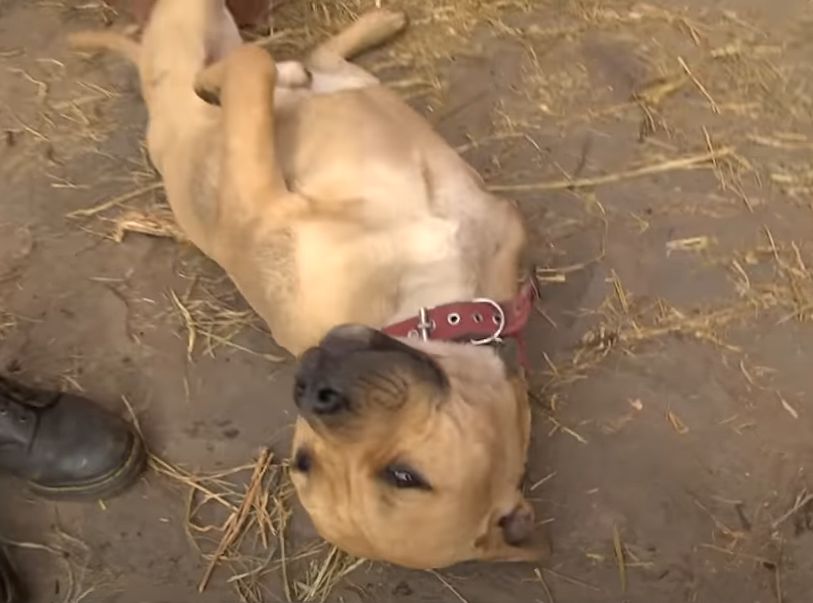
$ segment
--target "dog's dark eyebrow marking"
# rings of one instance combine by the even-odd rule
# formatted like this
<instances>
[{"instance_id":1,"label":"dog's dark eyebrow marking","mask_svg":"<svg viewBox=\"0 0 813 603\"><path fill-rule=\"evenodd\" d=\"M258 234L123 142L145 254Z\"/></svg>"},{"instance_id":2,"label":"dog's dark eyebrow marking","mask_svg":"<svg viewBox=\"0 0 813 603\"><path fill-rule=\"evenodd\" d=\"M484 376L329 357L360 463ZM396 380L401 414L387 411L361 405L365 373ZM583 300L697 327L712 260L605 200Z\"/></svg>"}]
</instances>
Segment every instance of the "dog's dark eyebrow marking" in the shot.
<instances>
[{"instance_id":1,"label":"dog's dark eyebrow marking","mask_svg":"<svg viewBox=\"0 0 813 603\"><path fill-rule=\"evenodd\" d=\"M297 471L305 474L309 473L313 465L313 458L311 453L304 447L297 450L293 463L293 468Z\"/></svg>"}]
</instances>

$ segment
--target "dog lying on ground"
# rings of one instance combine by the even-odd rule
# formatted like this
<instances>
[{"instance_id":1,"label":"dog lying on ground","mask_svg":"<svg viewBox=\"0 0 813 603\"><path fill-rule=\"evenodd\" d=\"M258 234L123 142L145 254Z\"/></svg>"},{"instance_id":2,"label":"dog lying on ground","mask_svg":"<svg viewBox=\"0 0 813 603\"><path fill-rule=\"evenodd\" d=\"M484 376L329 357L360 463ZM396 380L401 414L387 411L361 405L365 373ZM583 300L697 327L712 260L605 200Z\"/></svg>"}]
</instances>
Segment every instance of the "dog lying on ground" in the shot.
<instances>
[{"instance_id":1,"label":"dog lying on ground","mask_svg":"<svg viewBox=\"0 0 813 603\"><path fill-rule=\"evenodd\" d=\"M137 64L149 117L147 140L150 157L161 174L173 213L187 237L225 269L242 293L268 324L279 344L300 357L294 398L301 412L294 435L293 479L302 503L322 536L351 554L417 568L436 568L471 559L536 560L542 551L529 541L534 526L532 509L520 492L530 431L530 410L521 368L502 359L499 348L483 345L520 331L529 310L518 281L524 229L513 205L489 195L478 176L423 120L373 76L347 60L392 38L407 26L404 14L375 9L317 47L302 63L279 63L259 47L243 45L223 0L158 0L140 43L108 32L83 32L70 37L75 48L119 50Z\"/></svg>"}]
</instances>

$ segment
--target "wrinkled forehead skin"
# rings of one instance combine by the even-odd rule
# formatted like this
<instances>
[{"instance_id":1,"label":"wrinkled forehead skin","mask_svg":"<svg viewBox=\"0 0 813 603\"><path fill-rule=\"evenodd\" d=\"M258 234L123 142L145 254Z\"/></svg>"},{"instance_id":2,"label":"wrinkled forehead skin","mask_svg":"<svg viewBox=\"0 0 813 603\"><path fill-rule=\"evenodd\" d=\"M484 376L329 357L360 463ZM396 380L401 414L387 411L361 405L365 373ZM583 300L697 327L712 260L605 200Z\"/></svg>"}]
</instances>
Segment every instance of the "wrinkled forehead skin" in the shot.
<instances>
[{"instance_id":1,"label":"wrinkled forehead skin","mask_svg":"<svg viewBox=\"0 0 813 603\"><path fill-rule=\"evenodd\" d=\"M509 376L495 352L490 348L439 342L412 342L408 344L430 355L444 372L450 385L441 397L420 383L408 382L409 394L399 410L385 413L371 413L369 420L355 416L352 434L337 435L301 417L297 422L293 453L305 449L313 459L309 474L291 472L301 501L322 537L356 556L389 561L406 567L435 568L474 558L499 558L501 553L490 548L506 546L500 537L492 534L500 517L523 503L518 487L523 475L530 428L530 412L523 379ZM403 462L420 472L431 490L406 490L394 488L379 477L383 469L392 462ZM374 386L362 395L376 396Z\"/></svg>"}]
</instances>

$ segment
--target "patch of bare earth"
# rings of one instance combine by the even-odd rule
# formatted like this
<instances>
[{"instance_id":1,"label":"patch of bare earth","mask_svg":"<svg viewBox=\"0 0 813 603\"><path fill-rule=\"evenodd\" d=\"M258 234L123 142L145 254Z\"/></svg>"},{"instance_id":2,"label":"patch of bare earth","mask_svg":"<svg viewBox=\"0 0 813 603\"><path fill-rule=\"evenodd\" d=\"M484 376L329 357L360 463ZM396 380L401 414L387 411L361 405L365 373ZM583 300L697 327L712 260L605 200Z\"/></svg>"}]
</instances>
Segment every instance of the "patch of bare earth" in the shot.
<instances>
[{"instance_id":1,"label":"patch of bare earth","mask_svg":"<svg viewBox=\"0 0 813 603\"><path fill-rule=\"evenodd\" d=\"M152 469L133 493L100 505L58 505L29 499L16 483L3 477L0 529L37 601L241 600L246 601L645 601L649 602L804 601L813 585L813 494L809 355L813 350L813 249L810 242L813 139L808 8L801 2L646 3L617 1L447 0L383 2L409 12L411 28L399 41L361 60L427 118L486 178L494 193L516 200L526 219L543 294L530 334L535 421L527 490L553 540L554 556L546 566L468 564L435 573L413 572L351 558L319 541L294 501L285 461L294 415L289 395L291 363L218 269L187 244L171 218L158 180L141 145L145 116L133 69L114 56L89 59L65 51L63 34L75 28L124 25L125 19L99 2L0 0L0 368L34 381L83 391L136 420L152 446ZM374 3L288 0L274 10L271 36L257 40L281 58L297 55Z\"/></svg>"}]
</instances>

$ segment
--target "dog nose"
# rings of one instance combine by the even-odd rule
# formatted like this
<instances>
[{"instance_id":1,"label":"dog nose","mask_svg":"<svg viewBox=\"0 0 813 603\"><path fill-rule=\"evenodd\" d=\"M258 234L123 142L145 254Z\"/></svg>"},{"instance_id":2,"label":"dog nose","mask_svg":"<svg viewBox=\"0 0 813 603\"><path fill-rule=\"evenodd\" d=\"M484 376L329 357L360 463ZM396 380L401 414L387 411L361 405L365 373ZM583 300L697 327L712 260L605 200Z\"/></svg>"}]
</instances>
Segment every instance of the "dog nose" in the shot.
<instances>
[{"instance_id":1,"label":"dog nose","mask_svg":"<svg viewBox=\"0 0 813 603\"><path fill-rule=\"evenodd\" d=\"M334 328L326 334L318 346L308 350L301 356L296 370L294 396L297 406L306 413L324 416L338 414L369 402L376 403L378 396L359 396L358 392L382 387L371 385L368 376L381 374L398 369L410 371L415 380L431 384L441 389L446 386L445 376L430 357L375 329L357 324L346 324Z\"/></svg>"},{"instance_id":2,"label":"dog nose","mask_svg":"<svg viewBox=\"0 0 813 603\"><path fill-rule=\"evenodd\" d=\"M309 411L319 415L334 414L348 407L348 401L341 388L332 377L332 372L328 366L331 362L330 355L321 348L314 348L305 353L296 372L295 379L294 399L297 406L304 411Z\"/></svg>"},{"instance_id":3,"label":"dog nose","mask_svg":"<svg viewBox=\"0 0 813 603\"><path fill-rule=\"evenodd\" d=\"M355 324L346 324L333 328L321 341L319 347L332 354L337 355L368 349L371 347L376 331L366 326Z\"/></svg>"},{"instance_id":4,"label":"dog nose","mask_svg":"<svg viewBox=\"0 0 813 603\"><path fill-rule=\"evenodd\" d=\"M297 396L297 402L300 407L305 407L315 414L320 415L325 415L334 414L346 408L347 406L347 398L339 391L327 385L317 386L311 386L305 385L302 393Z\"/></svg>"}]
</instances>

